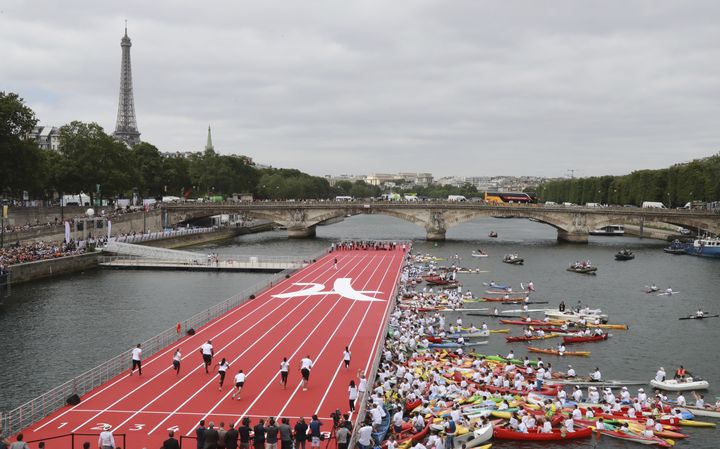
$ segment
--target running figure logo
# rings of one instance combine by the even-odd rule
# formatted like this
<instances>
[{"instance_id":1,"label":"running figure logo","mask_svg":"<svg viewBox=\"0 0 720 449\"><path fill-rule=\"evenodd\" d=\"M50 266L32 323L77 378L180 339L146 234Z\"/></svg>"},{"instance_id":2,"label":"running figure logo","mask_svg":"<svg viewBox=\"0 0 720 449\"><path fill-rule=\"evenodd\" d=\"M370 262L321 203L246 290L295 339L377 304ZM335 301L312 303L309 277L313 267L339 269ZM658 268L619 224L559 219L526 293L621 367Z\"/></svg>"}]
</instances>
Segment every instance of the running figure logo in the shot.
<instances>
[{"instance_id":1,"label":"running figure logo","mask_svg":"<svg viewBox=\"0 0 720 449\"><path fill-rule=\"evenodd\" d=\"M294 283L294 285L306 288L294 292L284 293L273 295L274 298L291 298L318 295L322 296L336 294L355 301L366 302L372 302L385 301L382 299L365 295L372 294L383 293L379 291L357 291L351 285L351 278L339 278L334 281L333 290L323 291L326 285L318 283Z\"/></svg>"}]
</instances>

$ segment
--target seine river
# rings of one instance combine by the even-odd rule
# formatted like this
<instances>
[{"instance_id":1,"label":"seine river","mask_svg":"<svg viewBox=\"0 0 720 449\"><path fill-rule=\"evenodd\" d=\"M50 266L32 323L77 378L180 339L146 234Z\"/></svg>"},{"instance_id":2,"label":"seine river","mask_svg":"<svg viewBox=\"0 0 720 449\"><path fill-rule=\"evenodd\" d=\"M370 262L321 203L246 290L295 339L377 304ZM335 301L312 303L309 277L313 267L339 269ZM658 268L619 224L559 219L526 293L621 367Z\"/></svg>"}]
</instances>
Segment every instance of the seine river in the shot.
<instances>
[{"instance_id":1,"label":"seine river","mask_svg":"<svg viewBox=\"0 0 720 449\"><path fill-rule=\"evenodd\" d=\"M232 254L308 255L341 238L414 240L414 251L445 257L459 255L461 265L481 269L487 273L459 275L465 289L481 294L485 289L482 282L510 283L518 290L520 282L534 281L537 300L548 300L553 308L562 299L569 306L581 301L608 314L611 322L629 324L629 331L611 330L612 337L604 343L573 345L573 349L593 351L590 358L542 357L558 370L564 370L570 362L581 375L599 366L605 378L650 380L660 365L670 374L680 365L710 381L711 389L705 399L712 403L720 392L720 366L717 359L720 340L720 319L678 321L678 317L688 315L701 307L712 313L720 313L719 297L720 261L686 256L673 256L662 253L664 242L634 238L592 237L588 245L557 243L554 228L522 219L479 219L449 229L446 242L435 244L424 241L424 230L412 224L385 216L356 216L336 224L317 228L317 239L288 240L282 231L243 236L229 242L192 248L196 251ZM268 277L262 274L119 271L95 270L15 287L0 307L0 342L3 369L0 408L7 411L202 310ZM679 447L717 447L718 431L686 428L692 439L679 443ZM597 276L581 275L564 271L571 261L589 259L599 268ZM509 347L502 334L493 336L479 352L507 354ZM669 298L644 293L645 286L652 283L681 292ZM615 262L612 255L624 246L636 252L635 261ZM524 266L511 266L501 262L502 256L513 251L525 259ZM471 258L471 251L479 247L491 255L485 259ZM515 343L512 347L517 357L526 356L525 343ZM597 447L628 447L626 443L604 440ZM495 447L546 447L550 446L497 443ZM487 237L492 229L500 235L495 240ZM502 327L491 319L490 328ZM589 446L589 442L569 447Z\"/></svg>"}]
</instances>

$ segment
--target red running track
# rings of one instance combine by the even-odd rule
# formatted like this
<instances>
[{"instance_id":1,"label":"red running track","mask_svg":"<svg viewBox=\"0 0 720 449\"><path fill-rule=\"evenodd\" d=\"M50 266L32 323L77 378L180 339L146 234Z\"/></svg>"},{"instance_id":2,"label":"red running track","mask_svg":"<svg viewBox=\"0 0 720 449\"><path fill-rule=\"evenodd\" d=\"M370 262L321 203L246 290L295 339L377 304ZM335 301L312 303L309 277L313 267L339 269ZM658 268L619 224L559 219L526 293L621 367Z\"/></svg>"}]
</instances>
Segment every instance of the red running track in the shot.
<instances>
[{"instance_id":1,"label":"red running track","mask_svg":"<svg viewBox=\"0 0 720 449\"><path fill-rule=\"evenodd\" d=\"M369 374L394 293L405 253L398 249L393 251L356 250L331 253L231 311L197 330L194 336L189 336L143 361L143 376L128 376L129 371L85 395L80 404L62 409L23 431L26 441L43 439L66 433L99 433L105 423L113 425L113 434L127 434L126 449L161 447L170 429L175 430L176 437L193 435L199 420L230 423L238 423L241 417L250 417L254 425L261 417L289 417L293 425L296 417L317 415L324 420L326 432L331 426L330 415L336 408L348 412L348 385L360 369ZM223 389L218 391L219 379L217 373L206 374L199 349L207 340L212 340L215 352L214 364L224 357L230 365ZM309 354L314 363L307 391L301 389L300 360ZM248 375L239 400L233 400L233 377L241 368ZM279 380L279 367L283 356L288 358L290 369L287 389L282 389ZM176 376L172 366L172 356L178 346L183 354L180 375ZM350 369L345 369L341 358L345 347L349 345L352 355ZM76 438L76 448L87 439L96 447L97 437ZM70 446L69 441L57 440L49 448Z\"/></svg>"}]
</instances>

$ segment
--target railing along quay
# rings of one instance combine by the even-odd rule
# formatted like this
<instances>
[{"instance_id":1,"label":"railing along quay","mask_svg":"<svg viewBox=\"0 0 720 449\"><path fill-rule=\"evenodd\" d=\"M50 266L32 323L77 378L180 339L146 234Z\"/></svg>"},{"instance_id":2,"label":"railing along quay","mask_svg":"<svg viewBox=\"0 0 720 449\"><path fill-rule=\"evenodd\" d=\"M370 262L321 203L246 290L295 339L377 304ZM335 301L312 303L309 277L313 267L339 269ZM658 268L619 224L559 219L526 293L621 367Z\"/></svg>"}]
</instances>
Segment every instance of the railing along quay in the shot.
<instances>
[{"instance_id":1,"label":"railing along quay","mask_svg":"<svg viewBox=\"0 0 720 449\"><path fill-rule=\"evenodd\" d=\"M66 405L67 398L75 394L81 396L105 383L130 368L128 362L131 356L132 349L128 349L115 357L81 374L14 409L4 413L0 413L0 428L4 429L5 435L12 435L37 422ZM185 336L187 330L198 328L249 300L251 296L256 294L278 283L296 269L282 271L273 275L268 279L243 290L222 302L196 314L182 322L180 332L174 326L142 342L143 356L149 357L159 352ZM328 249L306 256L307 260L314 260L326 253Z\"/></svg>"}]
</instances>

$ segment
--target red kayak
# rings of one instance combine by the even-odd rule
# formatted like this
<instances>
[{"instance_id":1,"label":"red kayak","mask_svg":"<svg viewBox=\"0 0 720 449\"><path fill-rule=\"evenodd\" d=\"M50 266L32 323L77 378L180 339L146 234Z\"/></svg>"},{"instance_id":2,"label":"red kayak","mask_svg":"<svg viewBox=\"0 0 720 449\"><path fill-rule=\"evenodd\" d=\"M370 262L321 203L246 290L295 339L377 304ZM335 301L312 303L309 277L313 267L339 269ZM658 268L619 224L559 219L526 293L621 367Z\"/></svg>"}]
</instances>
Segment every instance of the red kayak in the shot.
<instances>
[{"instance_id":1,"label":"red kayak","mask_svg":"<svg viewBox=\"0 0 720 449\"><path fill-rule=\"evenodd\" d=\"M498 427L493 428L493 438L504 440L516 440L539 441L560 441L573 439L588 438L592 435L592 429L588 428L584 429L578 429L573 432L563 432L558 429L553 429L552 433L540 433L536 431L525 433L514 431L506 428Z\"/></svg>"},{"instance_id":2,"label":"red kayak","mask_svg":"<svg viewBox=\"0 0 720 449\"><path fill-rule=\"evenodd\" d=\"M584 336L567 336L563 337L564 343L574 343L591 342L602 341L608 338L607 333L602 335Z\"/></svg>"}]
</instances>

